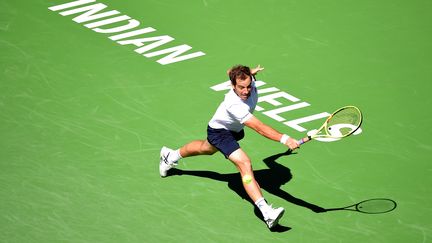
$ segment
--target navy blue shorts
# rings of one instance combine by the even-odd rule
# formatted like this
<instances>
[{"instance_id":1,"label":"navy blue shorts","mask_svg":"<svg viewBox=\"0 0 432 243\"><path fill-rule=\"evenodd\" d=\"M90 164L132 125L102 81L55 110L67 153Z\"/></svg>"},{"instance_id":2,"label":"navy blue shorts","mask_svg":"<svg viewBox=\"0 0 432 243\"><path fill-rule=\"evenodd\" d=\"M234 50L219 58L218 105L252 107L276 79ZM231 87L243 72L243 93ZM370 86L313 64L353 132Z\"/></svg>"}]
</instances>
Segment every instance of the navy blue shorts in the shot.
<instances>
[{"instance_id":1,"label":"navy blue shorts","mask_svg":"<svg viewBox=\"0 0 432 243\"><path fill-rule=\"evenodd\" d=\"M228 158L231 153L240 148L240 146L237 141L238 141L244 138L244 129L239 132L235 132L223 129L214 129L209 126L207 128L207 139L209 143L215 147L227 158Z\"/></svg>"}]
</instances>

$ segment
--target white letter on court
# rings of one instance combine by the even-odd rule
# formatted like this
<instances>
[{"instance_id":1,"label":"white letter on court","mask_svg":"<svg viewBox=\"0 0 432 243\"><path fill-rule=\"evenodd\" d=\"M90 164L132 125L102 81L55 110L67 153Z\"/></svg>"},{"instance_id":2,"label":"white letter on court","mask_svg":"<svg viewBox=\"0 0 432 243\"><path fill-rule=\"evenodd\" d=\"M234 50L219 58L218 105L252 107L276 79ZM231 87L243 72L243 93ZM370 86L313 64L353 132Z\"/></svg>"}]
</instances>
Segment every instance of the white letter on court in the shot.
<instances>
[{"instance_id":1,"label":"white letter on court","mask_svg":"<svg viewBox=\"0 0 432 243\"><path fill-rule=\"evenodd\" d=\"M306 129L300 126L299 125L299 124L316 120L330 116L331 114L326 112L322 112L324 113L321 113L298 119L290 121L289 121L282 123L300 132L302 132L306 131Z\"/></svg>"},{"instance_id":2,"label":"white letter on court","mask_svg":"<svg viewBox=\"0 0 432 243\"><path fill-rule=\"evenodd\" d=\"M59 13L63 16L64 16L70 15L78 13L83 12L86 12L72 19L76 22L80 23L101 18L106 17L120 13L119 11L114 10L102 13L96 14L94 14L102 10L107 7L107 6L101 3L96 4L80 8L70 10Z\"/></svg>"},{"instance_id":3,"label":"white letter on court","mask_svg":"<svg viewBox=\"0 0 432 243\"><path fill-rule=\"evenodd\" d=\"M148 27L147 28L135 30L130 32L124 33L117 35L109 37L109 39L114 40L114 41L119 40L130 37L134 36L151 32L156 31L154 28Z\"/></svg>"},{"instance_id":4,"label":"white letter on court","mask_svg":"<svg viewBox=\"0 0 432 243\"><path fill-rule=\"evenodd\" d=\"M181 45L170 48L150 53L144 54L145 57L152 57L168 53L172 53L158 60L157 62L163 65L169 64L189 59L194 58L205 55L205 53L200 51L185 55L181 56L178 56L181 54L193 48L185 44Z\"/></svg>"},{"instance_id":5,"label":"white letter on court","mask_svg":"<svg viewBox=\"0 0 432 243\"><path fill-rule=\"evenodd\" d=\"M120 21L132 19L128 16L126 15L122 15L120 16L119 16L103 20L87 24L84 25L85 27L90 28L94 28L109 24L115 23Z\"/></svg>"},{"instance_id":6,"label":"white letter on court","mask_svg":"<svg viewBox=\"0 0 432 243\"><path fill-rule=\"evenodd\" d=\"M287 93L282 91L282 92L275 93L260 97L259 96L258 103L264 101L269 103L275 106L277 106L281 105L281 103L274 99L282 97L293 102L295 102L299 101L299 99Z\"/></svg>"},{"instance_id":7,"label":"white letter on court","mask_svg":"<svg viewBox=\"0 0 432 243\"><path fill-rule=\"evenodd\" d=\"M64 9L73 7L81 5L92 2L95 2L95 0L80 0L76 1L59 5L54 6L47 8L53 11L63 10Z\"/></svg>"},{"instance_id":8,"label":"white letter on court","mask_svg":"<svg viewBox=\"0 0 432 243\"><path fill-rule=\"evenodd\" d=\"M128 24L112 28L108 29L104 29L98 28L92 29L96 32L101 33L115 33L124 31L132 29L139 26L140 22L134 19L130 19L132 20L128 20Z\"/></svg>"},{"instance_id":9,"label":"white letter on court","mask_svg":"<svg viewBox=\"0 0 432 243\"><path fill-rule=\"evenodd\" d=\"M280 122L285 120L284 118L278 115L278 114L305 107L310 106L311 105L305 102L300 102L302 103L299 103L288 106L283 107L268 111L262 113Z\"/></svg>"}]
</instances>

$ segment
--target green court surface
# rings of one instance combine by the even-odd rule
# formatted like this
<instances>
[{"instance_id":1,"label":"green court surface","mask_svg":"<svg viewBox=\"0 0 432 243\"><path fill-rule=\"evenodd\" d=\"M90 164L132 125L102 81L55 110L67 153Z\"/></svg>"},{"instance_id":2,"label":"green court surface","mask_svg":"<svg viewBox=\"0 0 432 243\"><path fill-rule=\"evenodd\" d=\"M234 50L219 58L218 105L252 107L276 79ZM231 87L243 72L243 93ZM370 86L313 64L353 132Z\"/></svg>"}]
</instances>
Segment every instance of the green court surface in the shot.
<instances>
[{"instance_id":1,"label":"green court surface","mask_svg":"<svg viewBox=\"0 0 432 243\"><path fill-rule=\"evenodd\" d=\"M0 8L0 242L350 242L432 242L432 157L431 127L432 37L432 2L424 0L336 1L249 1L207 0L197 1L151 0L75 2L82 5L48 9L63 4L68 0L1 0ZM287 150L283 145L269 140L248 129L241 145L250 156L265 198L275 206L287 209L276 230L269 231L252 204L246 200L236 168L220 154L184 159L169 177L161 179L158 172L159 152L162 146L176 148L192 140L205 138L207 124L227 90L217 91L211 88L228 80L226 69L239 63L251 66L261 64L266 69L256 77L265 84L259 87L262 99L255 114L260 120L293 137L300 138L307 133L292 125L295 120L334 110L345 105L356 105L363 111L364 119L361 133L337 142L310 142L291 155L276 156ZM381 214L367 214L344 210L315 213L314 209L347 206L371 198L393 199L397 204L396 210ZM184 60L168 56L172 47L192 48L182 54ZM317 127L323 119L297 124L308 131ZM86 15L81 8L95 5L105 7ZM148 32L128 37L118 35L145 28ZM115 22L98 22L120 16L129 16ZM293 110L275 110L292 105L304 106ZM136 27L116 31L127 23ZM110 16L96 16L113 10Z\"/></svg>"}]
</instances>

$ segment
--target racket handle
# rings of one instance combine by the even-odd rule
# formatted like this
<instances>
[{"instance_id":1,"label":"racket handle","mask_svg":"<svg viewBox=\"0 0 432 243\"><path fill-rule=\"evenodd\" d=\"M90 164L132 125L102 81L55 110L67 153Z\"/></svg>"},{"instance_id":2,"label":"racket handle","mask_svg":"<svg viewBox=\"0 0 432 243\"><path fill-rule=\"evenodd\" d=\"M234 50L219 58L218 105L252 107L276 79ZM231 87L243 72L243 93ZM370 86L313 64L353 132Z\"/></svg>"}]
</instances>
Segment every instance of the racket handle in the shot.
<instances>
[{"instance_id":1,"label":"racket handle","mask_svg":"<svg viewBox=\"0 0 432 243\"><path fill-rule=\"evenodd\" d=\"M299 145L299 147L303 144L313 139L309 136L306 137L301 139L297 141ZM290 149L288 149L288 151L289 153L294 152Z\"/></svg>"},{"instance_id":2,"label":"racket handle","mask_svg":"<svg viewBox=\"0 0 432 243\"><path fill-rule=\"evenodd\" d=\"M298 144L301 145L311 140L311 138L312 137L308 136L304 138L303 138L299 140L298 139Z\"/></svg>"}]
</instances>

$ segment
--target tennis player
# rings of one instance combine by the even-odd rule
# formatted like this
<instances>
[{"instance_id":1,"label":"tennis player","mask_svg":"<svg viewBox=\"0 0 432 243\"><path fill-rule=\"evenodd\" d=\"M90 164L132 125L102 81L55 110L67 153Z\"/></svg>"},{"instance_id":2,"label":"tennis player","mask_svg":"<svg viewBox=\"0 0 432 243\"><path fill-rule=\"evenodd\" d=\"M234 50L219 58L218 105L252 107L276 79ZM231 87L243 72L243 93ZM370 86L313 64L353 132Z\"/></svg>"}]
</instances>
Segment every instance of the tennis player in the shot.
<instances>
[{"instance_id":1,"label":"tennis player","mask_svg":"<svg viewBox=\"0 0 432 243\"><path fill-rule=\"evenodd\" d=\"M228 159L234 163L241 175L244 188L248 195L260 210L268 227L271 228L277 225L284 212L284 207L274 208L265 201L258 183L255 179L250 159L247 154L243 151L238 142L244 137L244 131L243 129L245 125L267 138L281 143L293 150L299 147L297 140L279 132L262 122L252 114L256 106L258 99L257 89L255 85L255 75L264 69L259 65L255 68L251 69L247 66L237 65L228 70L228 74L233 88L225 95L224 101L220 104L211 120L208 123L206 140L195 140L175 150L163 146L160 152L160 176L165 177L170 169L178 165L178 161L183 158L199 155L211 155L219 151Z\"/></svg>"}]
</instances>

